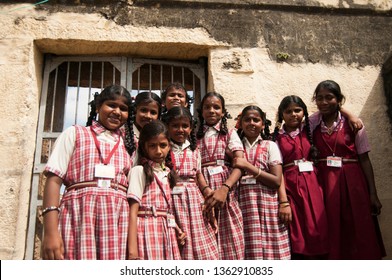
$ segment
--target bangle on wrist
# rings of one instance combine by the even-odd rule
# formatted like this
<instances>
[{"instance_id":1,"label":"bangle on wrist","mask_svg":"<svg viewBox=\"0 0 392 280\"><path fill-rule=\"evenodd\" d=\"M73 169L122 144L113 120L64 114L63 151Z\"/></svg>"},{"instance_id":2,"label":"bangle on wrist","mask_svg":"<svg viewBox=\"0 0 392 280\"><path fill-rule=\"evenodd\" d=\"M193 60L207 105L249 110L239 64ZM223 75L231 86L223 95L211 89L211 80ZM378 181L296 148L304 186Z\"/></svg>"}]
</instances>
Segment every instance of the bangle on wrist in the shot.
<instances>
[{"instance_id":1,"label":"bangle on wrist","mask_svg":"<svg viewBox=\"0 0 392 280\"><path fill-rule=\"evenodd\" d=\"M51 206L44 208L42 211L41 217L42 216L43 216L49 212L52 211L56 211L60 212L60 208L56 206Z\"/></svg>"},{"instance_id":2,"label":"bangle on wrist","mask_svg":"<svg viewBox=\"0 0 392 280\"><path fill-rule=\"evenodd\" d=\"M257 175L254 176L255 180L256 179L261 175L261 170L262 169L258 168Z\"/></svg>"},{"instance_id":3,"label":"bangle on wrist","mask_svg":"<svg viewBox=\"0 0 392 280\"><path fill-rule=\"evenodd\" d=\"M283 208L290 207L290 204L288 203L286 204L280 204L279 207Z\"/></svg>"},{"instance_id":4,"label":"bangle on wrist","mask_svg":"<svg viewBox=\"0 0 392 280\"><path fill-rule=\"evenodd\" d=\"M280 204L284 204L289 203L288 199L287 201L282 201L278 203Z\"/></svg>"},{"instance_id":5,"label":"bangle on wrist","mask_svg":"<svg viewBox=\"0 0 392 280\"><path fill-rule=\"evenodd\" d=\"M222 186L226 186L224 187L228 188L228 189L230 192L231 188L228 184L224 183L223 182Z\"/></svg>"}]
</instances>

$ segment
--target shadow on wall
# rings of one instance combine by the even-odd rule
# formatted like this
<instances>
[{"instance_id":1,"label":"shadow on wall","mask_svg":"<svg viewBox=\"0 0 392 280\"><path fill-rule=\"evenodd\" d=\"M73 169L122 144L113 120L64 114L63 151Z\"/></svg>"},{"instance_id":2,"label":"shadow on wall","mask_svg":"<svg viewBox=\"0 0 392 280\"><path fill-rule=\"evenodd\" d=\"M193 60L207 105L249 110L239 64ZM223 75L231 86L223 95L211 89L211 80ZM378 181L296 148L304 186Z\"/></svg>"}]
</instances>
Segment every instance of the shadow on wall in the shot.
<instances>
[{"instance_id":1,"label":"shadow on wall","mask_svg":"<svg viewBox=\"0 0 392 280\"><path fill-rule=\"evenodd\" d=\"M392 119L388 112L392 112L391 101L384 93L384 85L389 82L389 94L392 98L392 71L389 74L389 81L384 80L385 75L379 75L363 107L359 117L362 119L365 125L371 148L369 155L373 166L378 196L383 206L381 215L379 217L379 221L387 254L386 259L392 259L392 183L392 171L390 167L392 164L392 129L391 127Z\"/></svg>"}]
</instances>

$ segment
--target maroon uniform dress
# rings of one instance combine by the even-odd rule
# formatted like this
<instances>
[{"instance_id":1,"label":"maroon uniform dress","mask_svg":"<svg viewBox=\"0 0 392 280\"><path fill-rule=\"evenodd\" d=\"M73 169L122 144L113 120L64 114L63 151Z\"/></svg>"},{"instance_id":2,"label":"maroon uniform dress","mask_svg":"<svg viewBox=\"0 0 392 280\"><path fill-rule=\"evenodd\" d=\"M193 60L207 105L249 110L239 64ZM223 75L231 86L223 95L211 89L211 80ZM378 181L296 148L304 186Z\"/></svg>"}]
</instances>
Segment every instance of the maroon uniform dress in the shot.
<instances>
[{"instance_id":1,"label":"maroon uniform dress","mask_svg":"<svg viewBox=\"0 0 392 280\"><path fill-rule=\"evenodd\" d=\"M53 169L50 165L46 166L45 171L54 173L63 179L63 183L66 187L66 192L63 196L60 204L59 227L64 243L64 253L65 259L105 260L126 259L126 248L128 231L129 207L126 195L126 189L128 185L127 175L132 164L131 159L126 150L119 130L110 133L119 142L119 146L111 158L109 164L115 167L115 178L111 181L120 188L90 186L82 188L71 189L72 186L79 183L96 182L94 175L95 166L102 163L102 158L106 158L113 149L114 145L103 141L99 141L100 154L95 144L92 133L98 135L109 132L97 122L93 122L92 127L75 126L76 134L75 148L70 159L66 174L62 174L60 170Z\"/></svg>"},{"instance_id":2,"label":"maroon uniform dress","mask_svg":"<svg viewBox=\"0 0 392 280\"><path fill-rule=\"evenodd\" d=\"M294 160L310 160L309 153L311 145L304 130L300 131L298 130L290 133L286 132L282 129L279 134L276 140L282 154L283 162L283 171L286 187L286 191L291 207L293 220L290 224L290 234L292 253L306 255L310 256L315 255L325 255L328 251L328 235L327 218L324 204L323 191L321 186L318 181L315 166L313 166L314 171L299 172L299 166L294 164Z\"/></svg>"},{"instance_id":3,"label":"maroon uniform dress","mask_svg":"<svg viewBox=\"0 0 392 280\"><path fill-rule=\"evenodd\" d=\"M319 180L323 187L328 221L330 248L329 259L380 259L383 255L384 248L381 237L377 232L378 225L371 215L371 210L369 192L366 179L360 164L357 160L358 158L355 142L355 136L348 124L342 117L334 130L331 134L323 131L320 124L314 131L314 141L320 153L319 174ZM325 159L333 154L338 157L343 157L342 167L337 167L327 166Z\"/></svg>"},{"instance_id":4,"label":"maroon uniform dress","mask_svg":"<svg viewBox=\"0 0 392 280\"><path fill-rule=\"evenodd\" d=\"M238 150L243 151L243 146L235 130L230 130L227 135L221 135L218 133L220 129L220 122L213 127L209 127L205 126L204 129L214 130L214 133L208 135L198 141L198 145L201 152L202 164L202 171L205 178L210 187L214 190L219 189L229 176L231 172L230 164L225 164L229 159L226 153L226 150L231 153ZM237 183L231 189L227 196L227 200L223 207L218 213L218 225L219 227L217 237L220 259L225 260L236 260L244 258L244 239L242 214L239 205L236 191ZM212 174L211 170L216 170L221 168L222 172Z\"/></svg>"},{"instance_id":5,"label":"maroon uniform dress","mask_svg":"<svg viewBox=\"0 0 392 280\"><path fill-rule=\"evenodd\" d=\"M181 255L183 260L215 260L219 259L219 252L214 231L207 219L203 218L202 207L204 199L196 182L196 175L200 173L200 153L198 149L191 151L188 141L181 147L171 142L172 146L171 158L179 178L177 185L172 190L172 195L175 214L178 226L185 232L187 236L185 244L181 249Z\"/></svg>"}]
</instances>

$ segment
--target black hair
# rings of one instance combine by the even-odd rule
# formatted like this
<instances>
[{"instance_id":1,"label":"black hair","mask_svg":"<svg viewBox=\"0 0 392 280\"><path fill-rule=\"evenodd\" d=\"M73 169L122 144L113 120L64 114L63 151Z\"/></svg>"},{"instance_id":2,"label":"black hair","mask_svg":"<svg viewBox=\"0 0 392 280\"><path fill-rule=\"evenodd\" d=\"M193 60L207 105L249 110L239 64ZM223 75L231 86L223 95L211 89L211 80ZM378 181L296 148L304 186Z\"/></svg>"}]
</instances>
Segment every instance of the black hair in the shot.
<instances>
[{"instance_id":1,"label":"black hair","mask_svg":"<svg viewBox=\"0 0 392 280\"><path fill-rule=\"evenodd\" d=\"M321 89L325 89L334 94L337 100L339 105L338 109L340 110L340 107L344 104L345 100L345 96L342 93L339 84L332 80L327 80L320 82L317 86L312 97L312 101L315 101L317 97L317 95Z\"/></svg>"},{"instance_id":2,"label":"black hair","mask_svg":"<svg viewBox=\"0 0 392 280\"><path fill-rule=\"evenodd\" d=\"M216 92L208 92L203 98L198 109L197 109L199 121L199 125L197 133L197 139L200 139L204 137L204 133L203 129L204 119L202 114L203 110L204 103L208 97L217 97L221 102L223 115L221 121L221 125L219 134L224 135L228 134L227 119L231 117L229 113L227 111L225 107L225 101L223 97L223 96Z\"/></svg>"},{"instance_id":3,"label":"black hair","mask_svg":"<svg viewBox=\"0 0 392 280\"><path fill-rule=\"evenodd\" d=\"M291 103L293 103L297 105L303 109L305 120L305 124L306 134L309 141L311 145L310 151L310 155L312 159L315 163L317 162L318 150L315 146L313 142L312 132L311 132L307 107L306 105L300 97L295 95L290 95L283 98L278 108L277 119L277 120L274 132L273 139L275 141L279 132L279 128L280 129L283 122L283 112L288 108Z\"/></svg>"},{"instance_id":4,"label":"black hair","mask_svg":"<svg viewBox=\"0 0 392 280\"><path fill-rule=\"evenodd\" d=\"M149 158L147 153L145 149L145 144L153 138L158 136L161 134L165 135L169 143L169 135L168 130L166 126L162 121L158 120L154 120L144 126L140 132L138 151L140 156L139 162L143 167L144 172L146 175L146 185L150 185L154 179L153 170L148 162ZM177 178L177 173L174 171L173 166L171 159L170 153L169 152L165 160L165 164L170 168L170 172L168 176L170 185L172 187L176 186Z\"/></svg>"},{"instance_id":5,"label":"black hair","mask_svg":"<svg viewBox=\"0 0 392 280\"><path fill-rule=\"evenodd\" d=\"M148 104L152 102L156 102L158 107L158 119L160 118L162 109L162 99L156 94L153 92L145 91L137 94L133 103L131 113L131 118L134 123L136 120L136 114L138 106L142 104Z\"/></svg>"},{"instance_id":6,"label":"black hair","mask_svg":"<svg viewBox=\"0 0 392 280\"><path fill-rule=\"evenodd\" d=\"M261 110L262 109L257 106L253 105L248 105L250 106L245 107L240 114L239 117L240 126L238 130L238 136L239 134L241 140L245 137L241 124L242 119L248 111L253 110L257 111L259 114L265 127L263 128L265 129L260 132L261 137L265 140L269 140L271 139L270 130L269 128L271 124L271 121L266 118L266 113Z\"/></svg>"},{"instance_id":7,"label":"black hair","mask_svg":"<svg viewBox=\"0 0 392 280\"><path fill-rule=\"evenodd\" d=\"M125 131L124 140L124 144L130 156L136 149L136 147L133 135L133 124L130 112L132 107L132 99L131 95L126 88L120 85L110 85L103 89L99 95L97 92L94 94L94 98L89 104L91 107L90 113L87 121L86 126L91 126L93 121L96 120L97 114L97 110L105 101L110 100L115 100L122 96L126 98L127 102L126 103L128 107L128 118L124 127Z\"/></svg>"},{"instance_id":8,"label":"black hair","mask_svg":"<svg viewBox=\"0 0 392 280\"><path fill-rule=\"evenodd\" d=\"M184 91L185 93L186 100L187 104L187 108L190 109L191 105L192 104L194 100L193 99L187 92L186 88L179 82L176 82L169 84L162 93L161 95L161 99L165 102L166 102L166 98L167 94L170 89L180 89ZM167 108L165 106L164 110L165 114L167 112Z\"/></svg>"},{"instance_id":9,"label":"black hair","mask_svg":"<svg viewBox=\"0 0 392 280\"><path fill-rule=\"evenodd\" d=\"M186 117L189 120L191 128L191 132L189 136L190 146L191 150L193 151L195 150L197 145L197 141L195 133L195 121L189 109L184 107L179 107L177 106L172 108L164 115L162 121L168 125L169 125L172 120L177 119L182 117Z\"/></svg>"}]
</instances>

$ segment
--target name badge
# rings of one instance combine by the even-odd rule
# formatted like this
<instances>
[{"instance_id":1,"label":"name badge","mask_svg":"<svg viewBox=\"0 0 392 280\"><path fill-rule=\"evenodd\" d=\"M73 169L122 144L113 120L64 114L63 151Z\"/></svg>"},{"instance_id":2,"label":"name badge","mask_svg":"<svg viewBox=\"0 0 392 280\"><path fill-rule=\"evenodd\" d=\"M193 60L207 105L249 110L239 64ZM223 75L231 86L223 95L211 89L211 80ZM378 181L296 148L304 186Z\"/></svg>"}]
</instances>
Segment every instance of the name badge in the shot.
<instances>
[{"instance_id":1,"label":"name badge","mask_svg":"<svg viewBox=\"0 0 392 280\"><path fill-rule=\"evenodd\" d=\"M97 186L103 188L110 188L111 186L111 180L109 179L98 179Z\"/></svg>"},{"instance_id":2,"label":"name badge","mask_svg":"<svg viewBox=\"0 0 392 280\"><path fill-rule=\"evenodd\" d=\"M208 172L210 176L212 176L223 172L223 170L222 166L213 167L211 166L209 167L208 168Z\"/></svg>"},{"instance_id":3,"label":"name badge","mask_svg":"<svg viewBox=\"0 0 392 280\"><path fill-rule=\"evenodd\" d=\"M240 182L243 185L252 185L256 184L256 180L253 176L249 175L244 175L246 176L242 176Z\"/></svg>"},{"instance_id":4,"label":"name badge","mask_svg":"<svg viewBox=\"0 0 392 280\"><path fill-rule=\"evenodd\" d=\"M175 195L179 195L183 193L185 189L185 187L183 187L175 186L172 190L172 194Z\"/></svg>"},{"instance_id":5,"label":"name badge","mask_svg":"<svg viewBox=\"0 0 392 280\"><path fill-rule=\"evenodd\" d=\"M302 162L298 162L297 164L300 172L306 172L315 170L313 168L313 163L309 161L300 161Z\"/></svg>"},{"instance_id":6,"label":"name badge","mask_svg":"<svg viewBox=\"0 0 392 280\"><path fill-rule=\"evenodd\" d=\"M176 228L176 224L175 219L173 215L169 215L169 214L167 215L168 227L175 228Z\"/></svg>"},{"instance_id":7,"label":"name badge","mask_svg":"<svg viewBox=\"0 0 392 280\"><path fill-rule=\"evenodd\" d=\"M340 168L341 166L342 168L342 158L340 157L332 156L328 156L327 159L327 166Z\"/></svg>"},{"instance_id":8,"label":"name badge","mask_svg":"<svg viewBox=\"0 0 392 280\"><path fill-rule=\"evenodd\" d=\"M216 160L217 165L221 165L221 166L225 165L225 164L224 160Z\"/></svg>"},{"instance_id":9,"label":"name badge","mask_svg":"<svg viewBox=\"0 0 392 280\"><path fill-rule=\"evenodd\" d=\"M95 166L95 171L94 176L97 178L103 178L114 179L115 177L115 167L112 165L107 165L99 164Z\"/></svg>"}]
</instances>

